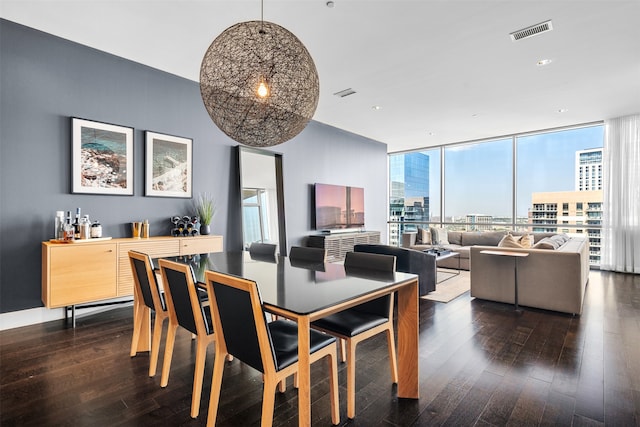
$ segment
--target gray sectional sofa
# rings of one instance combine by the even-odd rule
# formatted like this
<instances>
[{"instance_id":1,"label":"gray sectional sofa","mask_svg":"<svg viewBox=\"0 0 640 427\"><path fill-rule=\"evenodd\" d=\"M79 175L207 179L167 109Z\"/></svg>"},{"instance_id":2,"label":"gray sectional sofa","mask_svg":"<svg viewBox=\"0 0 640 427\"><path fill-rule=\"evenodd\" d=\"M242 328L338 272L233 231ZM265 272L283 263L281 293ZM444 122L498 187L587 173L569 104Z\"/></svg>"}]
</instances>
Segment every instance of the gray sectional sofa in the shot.
<instances>
[{"instance_id":1,"label":"gray sectional sofa","mask_svg":"<svg viewBox=\"0 0 640 427\"><path fill-rule=\"evenodd\" d=\"M430 243L423 243L419 238L419 232L409 232L403 233L401 246L421 251L436 247L450 250L459 253L460 260L460 269L466 270L470 270L470 248L473 246L492 246L496 247L507 232L503 231L473 232L449 231L446 234L446 241L439 243L435 242L435 234ZM458 268L458 262L457 258L449 258L438 262L438 267L445 268ZM513 232L514 237L524 234L534 234L534 243L538 243L541 239L555 235L555 233L533 233Z\"/></svg>"},{"instance_id":2,"label":"gray sectional sofa","mask_svg":"<svg viewBox=\"0 0 640 427\"><path fill-rule=\"evenodd\" d=\"M503 231L477 232L454 232L448 231L445 241L424 244L416 241L417 233L403 233L403 246L419 250L424 250L434 247L441 247L460 253L460 268L470 271L472 297L507 303L514 303L514 259L510 257L492 255L480 253L484 250L506 249L512 251L529 253L527 257L518 259L518 301L520 305L580 315L589 273L589 248L588 239L581 237L571 237L549 233L526 233L512 232L514 236L525 234L534 234L534 244L547 249L499 248L498 245L507 232ZM438 267L447 268L457 268L458 261L455 257L438 262ZM545 245L550 241L554 247Z\"/></svg>"}]
</instances>

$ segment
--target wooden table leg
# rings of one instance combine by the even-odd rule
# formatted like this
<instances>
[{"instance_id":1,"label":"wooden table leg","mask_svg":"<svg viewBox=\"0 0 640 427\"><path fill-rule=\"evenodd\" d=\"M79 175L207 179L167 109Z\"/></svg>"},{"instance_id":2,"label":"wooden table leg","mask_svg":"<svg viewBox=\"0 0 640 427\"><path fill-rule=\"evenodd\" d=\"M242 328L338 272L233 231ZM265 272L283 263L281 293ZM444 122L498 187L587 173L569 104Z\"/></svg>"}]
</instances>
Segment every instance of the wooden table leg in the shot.
<instances>
[{"instance_id":1,"label":"wooden table leg","mask_svg":"<svg viewBox=\"0 0 640 427\"><path fill-rule=\"evenodd\" d=\"M418 355L419 339L419 314L418 291L418 279L404 286L398 290L398 382L397 394L399 398L411 398L415 399L419 398L419 359Z\"/></svg>"},{"instance_id":2,"label":"wooden table leg","mask_svg":"<svg viewBox=\"0 0 640 427\"><path fill-rule=\"evenodd\" d=\"M308 317L303 316L298 319L298 339L299 355L298 390L298 398L299 426L311 426L310 379L310 322Z\"/></svg>"}]
</instances>

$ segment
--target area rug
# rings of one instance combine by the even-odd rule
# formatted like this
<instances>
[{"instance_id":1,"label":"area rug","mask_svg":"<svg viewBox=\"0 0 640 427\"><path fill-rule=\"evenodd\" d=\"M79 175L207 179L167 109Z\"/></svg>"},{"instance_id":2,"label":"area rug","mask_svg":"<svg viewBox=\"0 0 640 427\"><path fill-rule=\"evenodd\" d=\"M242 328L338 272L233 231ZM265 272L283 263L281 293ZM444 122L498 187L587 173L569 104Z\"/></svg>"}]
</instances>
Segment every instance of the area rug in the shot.
<instances>
[{"instance_id":1,"label":"area rug","mask_svg":"<svg viewBox=\"0 0 640 427\"><path fill-rule=\"evenodd\" d=\"M459 275L446 280L436 285L436 290L420 298L429 300L447 303L469 291L470 287L470 279L468 271L461 271ZM442 281L442 276L438 278Z\"/></svg>"}]
</instances>

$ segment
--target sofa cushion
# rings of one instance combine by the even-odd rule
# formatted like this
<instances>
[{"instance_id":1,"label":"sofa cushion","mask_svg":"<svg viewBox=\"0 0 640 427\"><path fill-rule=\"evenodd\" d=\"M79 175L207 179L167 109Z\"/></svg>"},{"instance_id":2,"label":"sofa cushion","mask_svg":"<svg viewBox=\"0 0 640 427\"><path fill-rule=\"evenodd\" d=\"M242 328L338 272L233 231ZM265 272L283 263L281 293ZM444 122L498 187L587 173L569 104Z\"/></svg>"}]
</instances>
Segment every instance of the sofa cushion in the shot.
<instances>
[{"instance_id":1,"label":"sofa cushion","mask_svg":"<svg viewBox=\"0 0 640 427\"><path fill-rule=\"evenodd\" d=\"M548 238L550 239L558 244L558 247L561 246L566 243L569 239L569 237L565 234L559 234L555 235Z\"/></svg>"},{"instance_id":2,"label":"sofa cushion","mask_svg":"<svg viewBox=\"0 0 640 427\"><path fill-rule=\"evenodd\" d=\"M537 232L539 233L534 233L534 243L538 243L541 240L545 238L550 237L556 234L557 233L549 232Z\"/></svg>"},{"instance_id":3,"label":"sofa cushion","mask_svg":"<svg viewBox=\"0 0 640 427\"><path fill-rule=\"evenodd\" d=\"M496 231L492 232L468 232L462 233L462 246L472 246L476 245L485 246L497 246L506 233L503 231Z\"/></svg>"},{"instance_id":4,"label":"sofa cushion","mask_svg":"<svg viewBox=\"0 0 640 427\"><path fill-rule=\"evenodd\" d=\"M432 244L437 245L444 245L449 244L448 238L447 235L448 234L446 229L439 227L431 227L430 230L431 230Z\"/></svg>"},{"instance_id":5,"label":"sofa cushion","mask_svg":"<svg viewBox=\"0 0 640 427\"><path fill-rule=\"evenodd\" d=\"M506 234L500 241L497 246L499 247L510 248L523 248L523 247L519 242L521 236L515 237L510 234Z\"/></svg>"},{"instance_id":6,"label":"sofa cushion","mask_svg":"<svg viewBox=\"0 0 640 427\"><path fill-rule=\"evenodd\" d=\"M447 239L450 245L451 244L458 245L462 245L462 232L456 231L448 231L447 235Z\"/></svg>"},{"instance_id":7,"label":"sofa cushion","mask_svg":"<svg viewBox=\"0 0 640 427\"><path fill-rule=\"evenodd\" d=\"M533 247L533 249L542 249L553 250L558 249L559 245L549 237L545 237L536 243Z\"/></svg>"},{"instance_id":8,"label":"sofa cushion","mask_svg":"<svg viewBox=\"0 0 640 427\"><path fill-rule=\"evenodd\" d=\"M429 245L430 245L432 241L430 229L426 228L418 227L417 235L416 239L416 243L420 244Z\"/></svg>"}]
</instances>

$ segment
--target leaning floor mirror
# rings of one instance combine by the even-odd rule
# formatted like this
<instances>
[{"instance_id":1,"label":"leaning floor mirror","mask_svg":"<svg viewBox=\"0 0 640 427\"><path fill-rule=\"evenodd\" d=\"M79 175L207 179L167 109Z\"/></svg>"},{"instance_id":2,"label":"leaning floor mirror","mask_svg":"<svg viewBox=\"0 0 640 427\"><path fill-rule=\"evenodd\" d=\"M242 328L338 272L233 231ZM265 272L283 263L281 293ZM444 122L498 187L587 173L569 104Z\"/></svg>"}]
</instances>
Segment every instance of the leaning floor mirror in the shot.
<instances>
[{"instance_id":1,"label":"leaning floor mirror","mask_svg":"<svg viewBox=\"0 0 640 427\"><path fill-rule=\"evenodd\" d=\"M282 155L266 150L242 146L238 146L239 154L240 187L242 208L243 246L245 250L254 242L277 244L277 253L287 255L282 172Z\"/></svg>"}]
</instances>

